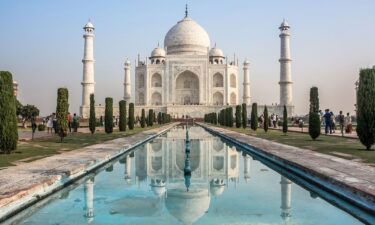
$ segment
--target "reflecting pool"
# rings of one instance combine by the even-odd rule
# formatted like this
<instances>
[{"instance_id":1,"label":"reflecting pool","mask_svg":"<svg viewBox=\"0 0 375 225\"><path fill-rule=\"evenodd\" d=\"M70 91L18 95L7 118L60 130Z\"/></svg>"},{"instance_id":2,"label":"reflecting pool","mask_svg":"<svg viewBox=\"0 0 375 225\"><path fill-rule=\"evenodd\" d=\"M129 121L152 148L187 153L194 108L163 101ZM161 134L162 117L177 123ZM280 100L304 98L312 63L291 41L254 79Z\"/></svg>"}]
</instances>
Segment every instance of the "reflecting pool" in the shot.
<instances>
[{"instance_id":1,"label":"reflecting pool","mask_svg":"<svg viewBox=\"0 0 375 225\"><path fill-rule=\"evenodd\" d=\"M93 174L88 175L83 179L24 211L19 216L12 219L12 223L32 225L57 224L61 225L74 224L151 224L155 225L180 224L296 224L350 225L362 223L350 215L326 202L316 195L295 184L290 180L257 161L250 155L212 135L199 127L189 127L190 153L186 154L186 130L182 127L176 127L165 134L123 156L116 161Z\"/></svg>"}]
</instances>

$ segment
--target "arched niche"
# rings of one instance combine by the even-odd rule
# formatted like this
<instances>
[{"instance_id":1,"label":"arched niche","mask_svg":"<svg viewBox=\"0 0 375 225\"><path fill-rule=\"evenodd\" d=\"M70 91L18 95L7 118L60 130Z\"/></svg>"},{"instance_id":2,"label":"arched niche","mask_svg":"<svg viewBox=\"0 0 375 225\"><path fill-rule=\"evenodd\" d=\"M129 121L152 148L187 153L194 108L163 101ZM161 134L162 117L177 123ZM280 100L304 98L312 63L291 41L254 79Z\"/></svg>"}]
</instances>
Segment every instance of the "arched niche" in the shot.
<instances>
[{"instance_id":1,"label":"arched niche","mask_svg":"<svg viewBox=\"0 0 375 225\"><path fill-rule=\"evenodd\" d=\"M151 104L154 105L161 105L162 103L162 97L160 93L158 92L154 92L151 97Z\"/></svg>"},{"instance_id":2,"label":"arched niche","mask_svg":"<svg viewBox=\"0 0 375 225\"><path fill-rule=\"evenodd\" d=\"M143 88L144 86L144 75L143 74L139 74L138 77L138 88Z\"/></svg>"},{"instance_id":3,"label":"arched niche","mask_svg":"<svg viewBox=\"0 0 375 225\"><path fill-rule=\"evenodd\" d=\"M230 77L230 87L232 88L236 88L237 87L236 76L235 74L231 74Z\"/></svg>"},{"instance_id":4,"label":"arched niche","mask_svg":"<svg viewBox=\"0 0 375 225\"><path fill-rule=\"evenodd\" d=\"M223 75L220 73L215 73L213 76L213 87L223 87L224 85Z\"/></svg>"},{"instance_id":5,"label":"arched niche","mask_svg":"<svg viewBox=\"0 0 375 225\"><path fill-rule=\"evenodd\" d=\"M236 95L233 91L230 96L230 104L232 105L236 105Z\"/></svg>"},{"instance_id":6,"label":"arched niche","mask_svg":"<svg viewBox=\"0 0 375 225\"><path fill-rule=\"evenodd\" d=\"M176 80L176 84L175 99L176 104L185 105L194 105L199 104L199 80L198 76L194 73L188 70L187 70L178 75L178 76Z\"/></svg>"},{"instance_id":7,"label":"arched niche","mask_svg":"<svg viewBox=\"0 0 375 225\"><path fill-rule=\"evenodd\" d=\"M216 92L213 96L213 104L216 105L223 105L224 101L224 98L222 93L218 92Z\"/></svg>"},{"instance_id":8,"label":"arched niche","mask_svg":"<svg viewBox=\"0 0 375 225\"><path fill-rule=\"evenodd\" d=\"M156 73L152 75L151 84L152 87L162 87L162 78L160 74L158 73Z\"/></svg>"}]
</instances>

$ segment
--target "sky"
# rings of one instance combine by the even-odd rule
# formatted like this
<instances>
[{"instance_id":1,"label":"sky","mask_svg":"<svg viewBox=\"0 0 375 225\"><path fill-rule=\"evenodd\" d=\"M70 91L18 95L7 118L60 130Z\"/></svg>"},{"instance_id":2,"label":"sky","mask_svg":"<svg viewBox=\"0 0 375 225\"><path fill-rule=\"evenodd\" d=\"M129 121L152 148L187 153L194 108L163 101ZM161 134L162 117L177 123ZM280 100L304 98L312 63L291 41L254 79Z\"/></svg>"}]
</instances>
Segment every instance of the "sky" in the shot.
<instances>
[{"instance_id":1,"label":"sky","mask_svg":"<svg viewBox=\"0 0 375 225\"><path fill-rule=\"evenodd\" d=\"M241 64L246 59L251 60L250 73L252 101L261 104L270 104L279 102L279 70L280 44L278 28L284 17L290 25L292 62L293 100L296 114L304 114L308 112L309 102L309 90L313 85L319 88L320 105L322 109L329 108L334 111L354 112L355 96L354 84L361 68L372 67L375 63L375 0L282 0L238 0L228 1L206 0L172 0L148 1L144 0L130 1L71 0L59 1L37 0L24 1L18 0L0 0L0 70L10 71L19 85L19 100L24 104L32 104L37 106L43 115L48 115L56 109L57 88L66 86L69 90L70 112L79 112L82 88L83 27L90 17L95 27L94 53L95 61L95 88L96 102L103 104L105 97L113 97L115 103L123 98L124 61L128 57L132 63L132 77L134 85L134 61L139 53L142 59L147 58L159 42L163 45L165 35L169 29L184 17L185 3L189 4L189 16L202 26L209 34L212 46L216 43L231 60L235 53ZM239 96L242 101L242 91L243 73L240 65L239 85L240 89Z\"/></svg>"}]
</instances>

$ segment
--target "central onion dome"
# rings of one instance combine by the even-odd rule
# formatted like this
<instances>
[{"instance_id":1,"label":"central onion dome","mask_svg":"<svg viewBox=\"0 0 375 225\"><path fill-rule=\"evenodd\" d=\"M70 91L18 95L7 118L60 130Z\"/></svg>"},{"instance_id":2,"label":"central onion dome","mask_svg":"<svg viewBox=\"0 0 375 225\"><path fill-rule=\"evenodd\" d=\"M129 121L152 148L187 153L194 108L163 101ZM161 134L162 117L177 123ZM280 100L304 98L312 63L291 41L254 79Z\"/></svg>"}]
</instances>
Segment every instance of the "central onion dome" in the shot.
<instances>
[{"instance_id":1,"label":"central onion dome","mask_svg":"<svg viewBox=\"0 0 375 225\"><path fill-rule=\"evenodd\" d=\"M169 30L165 37L164 41L164 45L167 50L167 54L207 54L210 46L210 41L208 33L198 24L195 21L188 17L186 17L180 21Z\"/></svg>"}]
</instances>

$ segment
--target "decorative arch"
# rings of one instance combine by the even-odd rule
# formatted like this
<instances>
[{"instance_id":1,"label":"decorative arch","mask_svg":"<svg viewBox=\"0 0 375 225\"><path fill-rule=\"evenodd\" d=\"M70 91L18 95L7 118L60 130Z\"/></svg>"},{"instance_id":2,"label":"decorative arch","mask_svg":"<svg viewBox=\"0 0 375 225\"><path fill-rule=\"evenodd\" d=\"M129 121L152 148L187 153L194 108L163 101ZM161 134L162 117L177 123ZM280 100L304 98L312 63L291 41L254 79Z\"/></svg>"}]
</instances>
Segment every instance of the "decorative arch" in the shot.
<instances>
[{"instance_id":1,"label":"decorative arch","mask_svg":"<svg viewBox=\"0 0 375 225\"><path fill-rule=\"evenodd\" d=\"M152 75L151 82L151 86L154 87L162 87L162 78L160 74L158 73L156 73Z\"/></svg>"},{"instance_id":2,"label":"decorative arch","mask_svg":"<svg viewBox=\"0 0 375 225\"><path fill-rule=\"evenodd\" d=\"M230 96L230 104L232 105L236 105L236 97L237 97L235 93L233 91Z\"/></svg>"},{"instance_id":3,"label":"decorative arch","mask_svg":"<svg viewBox=\"0 0 375 225\"><path fill-rule=\"evenodd\" d=\"M235 74L231 74L230 77L230 87L235 88L237 87L236 76Z\"/></svg>"},{"instance_id":4,"label":"decorative arch","mask_svg":"<svg viewBox=\"0 0 375 225\"><path fill-rule=\"evenodd\" d=\"M151 104L154 105L161 105L162 103L162 97L160 93L158 92L154 92L151 97Z\"/></svg>"},{"instance_id":5,"label":"decorative arch","mask_svg":"<svg viewBox=\"0 0 375 225\"><path fill-rule=\"evenodd\" d=\"M188 70L186 70L178 75L176 80L175 87L175 100L176 104L185 105L194 105L199 104L199 77L194 73Z\"/></svg>"},{"instance_id":6,"label":"decorative arch","mask_svg":"<svg viewBox=\"0 0 375 225\"><path fill-rule=\"evenodd\" d=\"M139 74L138 77L138 88L143 88L144 86L144 74Z\"/></svg>"},{"instance_id":7,"label":"decorative arch","mask_svg":"<svg viewBox=\"0 0 375 225\"><path fill-rule=\"evenodd\" d=\"M224 81L223 76L222 74L218 72L219 73L215 73L213 76L213 87L223 87L224 85Z\"/></svg>"},{"instance_id":8,"label":"decorative arch","mask_svg":"<svg viewBox=\"0 0 375 225\"><path fill-rule=\"evenodd\" d=\"M138 101L139 105L144 105L145 103L144 99L144 95L143 92L140 92L138 96Z\"/></svg>"},{"instance_id":9,"label":"decorative arch","mask_svg":"<svg viewBox=\"0 0 375 225\"><path fill-rule=\"evenodd\" d=\"M216 92L213 96L213 104L216 105L223 105L224 103L224 98L222 93L220 92Z\"/></svg>"}]
</instances>

